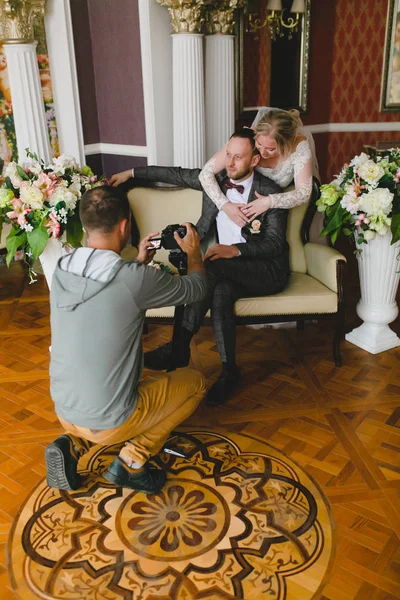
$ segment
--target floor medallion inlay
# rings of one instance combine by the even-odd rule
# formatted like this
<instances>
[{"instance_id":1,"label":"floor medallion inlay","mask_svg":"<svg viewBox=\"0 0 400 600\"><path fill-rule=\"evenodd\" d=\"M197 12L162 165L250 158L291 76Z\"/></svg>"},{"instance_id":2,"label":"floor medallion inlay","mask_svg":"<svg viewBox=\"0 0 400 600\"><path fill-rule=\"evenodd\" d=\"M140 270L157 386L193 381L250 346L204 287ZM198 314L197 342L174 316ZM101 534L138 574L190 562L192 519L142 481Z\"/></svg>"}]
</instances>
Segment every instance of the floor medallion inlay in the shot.
<instances>
[{"instance_id":1,"label":"floor medallion inlay","mask_svg":"<svg viewBox=\"0 0 400 600\"><path fill-rule=\"evenodd\" d=\"M10 578L15 591L21 599L113 600L122 599L149 600L228 600L270 598L274 600L307 600L315 597L327 573L332 555L332 525L328 507L320 491L308 475L284 455L264 442L239 434L189 430L176 433L167 444L185 454L185 459L164 453L157 458L158 464L168 471L167 483L159 494L147 495L116 487L106 482L101 475L118 451L117 447L95 448L81 459L79 469L85 477L85 487L70 493L49 489L44 481L32 492L16 518L9 540Z\"/></svg>"}]
</instances>

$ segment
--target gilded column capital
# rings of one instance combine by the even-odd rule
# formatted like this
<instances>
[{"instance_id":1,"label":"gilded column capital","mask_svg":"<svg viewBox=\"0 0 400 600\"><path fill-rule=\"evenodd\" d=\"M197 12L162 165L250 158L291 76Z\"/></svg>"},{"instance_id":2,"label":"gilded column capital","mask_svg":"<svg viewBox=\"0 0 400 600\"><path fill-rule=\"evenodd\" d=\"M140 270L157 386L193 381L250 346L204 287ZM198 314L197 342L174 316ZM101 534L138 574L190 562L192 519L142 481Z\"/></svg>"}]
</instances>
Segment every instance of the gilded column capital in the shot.
<instances>
[{"instance_id":1,"label":"gilded column capital","mask_svg":"<svg viewBox=\"0 0 400 600\"><path fill-rule=\"evenodd\" d=\"M203 25L206 19L205 10L206 6L212 2L212 0L156 0L159 4L168 8L173 33L202 33Z\"/></svg>"},{"instance_id":2,"label":"gilded column capital","mask_svg":"<svg viewBox=\"0 0 400 600\"><path fill-rule=\"evenodd\" d=\"M38 16L44 17L45 13L45 4L46 0L0 0L0 42L4 44L23 43L30 43L34 42L33 23L35 17Z\"/></svg>"},{"instance_id":3,"label":"gilded column capital","mask_svg":"<svg viewBox=\"0 0 400 600\"><path fill-rule=\"evenodd\" d=\"M242 8L247 5L247 0L214 0L208 8L206 27L209 34L220 34L233 35L235 32L235 11Z\"/></svg>"}]
</instances>

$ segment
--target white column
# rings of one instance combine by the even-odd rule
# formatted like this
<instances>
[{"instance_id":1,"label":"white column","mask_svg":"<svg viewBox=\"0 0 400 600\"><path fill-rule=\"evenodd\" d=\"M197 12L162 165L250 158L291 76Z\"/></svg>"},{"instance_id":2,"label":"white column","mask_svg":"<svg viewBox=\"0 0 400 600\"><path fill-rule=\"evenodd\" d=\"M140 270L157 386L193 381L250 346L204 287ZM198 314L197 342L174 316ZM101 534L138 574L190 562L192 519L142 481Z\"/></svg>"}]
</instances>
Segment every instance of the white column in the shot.
<instances>
[{"instance_id":1,"label":"white column","mask_svg":"<svg viewBox=\"0 0 400 600\"><path fill-rule=\"evenodd\" d=\"M215 34L206 36L206 122L207 158L211 157L217 150L224 146L230 136L234 132L235 122L234 50L234 35Z\"/></svg>"},{"instance_id":2,"label":"white column","mask_svg":"<svg viewBox=\"0 0 400 600\"><path fill-rule=\"evenodd\" d=\"M54 104L56 115L60 152L74 156L81 165L85 164L85 157L77 75L70 6L69 0L47 0L45 21L47 45L50 62L51 79L54 97Z\"/></svg>"},{"instance_id":3,"label":"white column","mask_svg":"<svg viewBox=\"0 0 400 600\"><path fill-rule=\"evenodd\" d=\"M35 153L47 163L50 162L50 146L44 108L44 104L40 82L38 65L36 55L36 43L14 43L12 44L4 44L4 50L6 55L16 135L19 162L24 162L26 158L25 148Z\"/></svg>"},{"instance_id":4,"label":"white column","mask_svg":"<svg viewBox=\"0 0 400 600\"><path fill-rule=\"evenodd\" d=\"M194 168L202 167L205 161L205 123L204 90L203 41L203 34L181 33L183 34L172 34L173 44L173 113L174 145L174 164L181 167Z\"/></svg>"}]
</instances>

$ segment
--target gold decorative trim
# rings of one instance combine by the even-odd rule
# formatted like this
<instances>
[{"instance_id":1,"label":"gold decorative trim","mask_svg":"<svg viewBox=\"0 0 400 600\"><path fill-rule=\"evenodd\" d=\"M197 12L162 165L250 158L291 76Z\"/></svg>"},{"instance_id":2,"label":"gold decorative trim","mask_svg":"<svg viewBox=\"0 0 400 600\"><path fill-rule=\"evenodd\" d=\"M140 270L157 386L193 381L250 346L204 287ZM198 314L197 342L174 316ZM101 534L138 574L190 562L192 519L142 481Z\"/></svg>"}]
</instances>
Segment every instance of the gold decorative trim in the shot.
<instances>
[{"instance_id":1,"label":"gold decorative trim","mask_svg":"<svg viewBox=\"0 0 400 600\"><path fill-rule=\"evenodd\" d=\"M235 11L242 8L246 5L248 0L215 0L209 8L207 12L206 29L208 34L217 34L234 35L236 22L235 19Z\"/></svg>"},{"instance_id":2,"label":"gold decorative trim","mask_svg":"<svg viewBox=\"0 0 400 600\"><path fill-rule=\"evenodd\" d=\"M306 113L308 106L308 89L309 71L310 49L311 11L311 4L312 0L305 0L305 12L303 15L301 27L301 38L299 74L300 83L298 89L298 107L302 113ZM239 15L239 22L235 31L237 36L236 55L236 118L250 118L248 114L253 113L250 117L255 117L255 110L251 109L246 109L244 105L244 60L243 56L244 50L244 42L245 26L243 13Z\"/></svg>"},{"instance_id":3,"label":"gold decorative trim","mask_svg":"<svg viewBox=\"0 0 400 600\"><path fill-rule=\"evenodd\" d=\"M206 17L206 6L212 2L212 0L156 0L160 5L167 7L170 17L171 25L174 33L202 33L203 27Z\"/></svg>"},{"instance_id":4,"label":"gold decorative trim","mask_svg":"<svg viewBox=\"0 0 400 600\"><path fill-rule=\"evenodd\" d=\"M30 43L35 42L33 30L33 21L36 16L44 17L45 13L45 0L0 0L0 43L5 44Z\"/></svg>"},{"instance_id":5,"label":"gold decorative trim","mask_svg":"<svg viewBox=\"0 0 400 600\"><path fill-rule=\"evenodd\" d=\"M397 18L397 13L395 9L396 4L395 0L389 0L388 7L385 40L384 56L382 72L381 94L380 101L380 112L399 112L399 104L390 101L389 87L390 83L390 74L393 64L395 29Z\"/></svg>"},{"instance_id":6,"label":"gold decorative trim","mask_svg":"<svg viewBox=\"0 0 400 600\"><path fill-rule=\"evenodd\" d=\"M299 107L300 106L301 111L306 112L308 107L308 90L309 68L310 40L311 16L311 0L306 0L306 8L304 16L304 23L303 25L304 29L302 38L301 55L302 57L300 71Z\"/></svg>"}]
</instances>

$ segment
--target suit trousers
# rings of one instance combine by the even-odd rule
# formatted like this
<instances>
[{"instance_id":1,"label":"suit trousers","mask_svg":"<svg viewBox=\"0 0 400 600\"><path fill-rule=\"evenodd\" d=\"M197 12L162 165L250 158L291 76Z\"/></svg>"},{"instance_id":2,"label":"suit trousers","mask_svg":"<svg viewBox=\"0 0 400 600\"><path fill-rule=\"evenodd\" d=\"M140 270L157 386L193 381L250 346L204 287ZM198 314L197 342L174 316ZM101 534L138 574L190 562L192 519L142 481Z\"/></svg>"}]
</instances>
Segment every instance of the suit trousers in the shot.
<instances>
[{"instance_id":1,"label":"suit trousers","mask_svg":"<svg viewBox=\"0 0 400 600\"><path fill-rule=\"evenodd\" d=\"M128 464L135 463L144 464L152 456L157 454L165 444L171 431L191 415L197 407L205 393L205 379L201 373L191 368L185 368L154 377L150 377L140 382L138 388L138 401L135 409L125 422L116 428L105 430L95 430L73 425L60 418L59 419L66 432L97 444L104 445L110 445L126 442L119 455Z\"/></svg>"},{"instance_id":2,"label":"suit trousers","mask_svg":"<svg viewBox=\"0 0 400 600\"><path fill-rule=\"evenodd\" d=\"M235 364L236 358L236 327L234 311L234 304L239 298L248 297L273 295L283 290L287 285L289 274L276 266L272 261L257 259L246 259L238 257L231 259L206 260L205 264L207 280L207 295L202 301L191 304L185 306L182 326L194 334L198 331L208 310L211 309L211 317L217 345L223 363Z\"/></svg>"}]
</instances>

